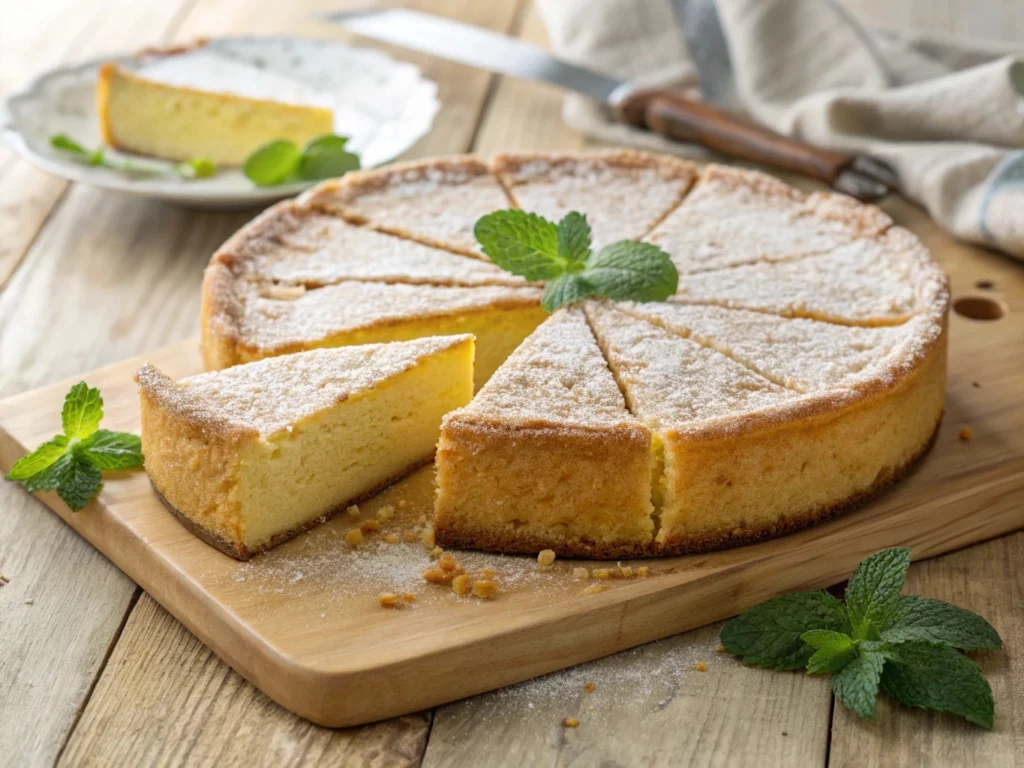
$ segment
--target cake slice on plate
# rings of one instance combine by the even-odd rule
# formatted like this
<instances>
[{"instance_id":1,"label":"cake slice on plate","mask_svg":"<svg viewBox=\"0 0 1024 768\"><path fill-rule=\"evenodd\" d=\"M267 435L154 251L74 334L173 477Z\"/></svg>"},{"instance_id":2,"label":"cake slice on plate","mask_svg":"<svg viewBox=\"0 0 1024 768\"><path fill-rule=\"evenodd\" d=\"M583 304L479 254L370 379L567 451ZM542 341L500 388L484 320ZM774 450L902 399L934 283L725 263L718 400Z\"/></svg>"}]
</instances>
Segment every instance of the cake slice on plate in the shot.
<instances>
[{"instance_id":1,"label":"cake slice on plate","mask_svg":"<svg viewBox=\"0 0 1024 768\"><path fill-rule=\"evenodd\" d=\"M234 273L252 279L316 287L349 279L373 281L446 285L528 285L525 280L487 262L372 229L291 201L285 201L267 210L225 243L213 260L229 265Z\"/></svg>"},{"instance_id":2,"label":"cake slice on plate","mask_svg":"<svg viewBox=\"0 0 1024 768\"><path fill-rule=\"evenodd\" d=\"M893 224L891 219L878 208L862 204L848 197L831 193L806 194L766 174L724 166L708 165L697 183L680 206L667 216L645 239L659 246L670 255L681 273L719 268L760 261L787 260L814 253L823 253L857 238L878 236Z\"/></svg>"},{"instance_id":3,"label":"cake slice on plate","mask_svg":"<svg viewBox=\"0 0 1024 768\"><path fill-rule=\"evenodd\" d=\"M398 164L379 169L350 173L341 179L324 183L300 197L300 201L320 209L343 216L357 223L424 243L486 260L474 236L474 227L477 219L496 210L510 208L511 204L497 179L484 162L476 157L464 156Z\"/></svg>"},{"instance_id":4,"label":"cake slice on plate","mask_svg":"<svg viewBox=\"0 0 1024 768\"><path fill-rule=\"evenodd\" d=\"M371 494L433 458L442 415L469 402L472 394L474 339L463 334L395 343L310 351L199 375L176 382L148 364L138 371L145 467L163 501L192 533L233 557L244 560L321 522L352 503Z\"/></svg>"},{"instance_id":5,"label":"cake slice on plate","mask_svg":"<svg viewBox=\"0 0 1024 768\"><path fill-rule=\"evenodd\" d=\"M697 176L697 167L691 163L670 157L625 150L604 150L577 154L559 153L506 153L495 156L491 165L518 207L556 222L573 209L586 215L591 226L594 250L624 239L640 239L679 204Z\"/></svg>"},{"instance_id":6,"label":"cake slice on plate","mask_svg":"<svg viewBox=\"0 0 1024 768\"><path fill-rule=\"evenodd\" d=\"M567 309L556 312L507 360L469 405L445 417L438 446L435 535L439 544L511 552L535 552L548 548L565 555L616 557L637 556L647 551L654 533L650 495L652 460L650 431L630 414L581 310Z\"/></svg>"}]
</instances>

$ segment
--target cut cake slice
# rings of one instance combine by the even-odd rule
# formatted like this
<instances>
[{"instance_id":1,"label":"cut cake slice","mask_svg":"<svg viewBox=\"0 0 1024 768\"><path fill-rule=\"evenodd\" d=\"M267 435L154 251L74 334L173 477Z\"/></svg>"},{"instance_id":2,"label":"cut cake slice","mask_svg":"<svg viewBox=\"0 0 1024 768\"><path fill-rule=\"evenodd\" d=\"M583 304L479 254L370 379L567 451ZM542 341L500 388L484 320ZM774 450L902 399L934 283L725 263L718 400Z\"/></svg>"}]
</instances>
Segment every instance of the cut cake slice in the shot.
<instances>
[{"instance_id":1,"label":"cut cake slice","mask_svg":"<svg viewBox=\"0 0 1024 768\"><path fill-rule=\"evenodd\" d=\"M860 237L875 237L892 226L892 220L878 208L862 204L846 196L830 193L806 194L770 176L758 172L716 165L708 165L696 185L680 206L667 216L645 239L668 253L681 273L732 266L760 261L788 260L810 254L826 252Z\"/></svg>"},{"instance_id":2,"label":"cut cake slice","mask_svg":"<svg viewBox=\"0 0 1024 768\"><path fill-rule=\"evenodd\" d=\"M563 309L552 315L502 366L468 406L445 416L437 454L436 540L443 546L459 546L509 552L536 552L548 547L565 556L623 557L644 554L651 543L654 528L650 491L652 464L650 431L630 414L580 309Z\"/></svg>"},{"instance_id":3,"label":"cut cake slice","mask_svg":"<svg viewBox=\"0 0 1024 768\"><path fill-rule=\"evenodd\" d=\"M291 201L285 201L267 210L225 243L213 258L230 266L235 273L255 279L317 287L348 279L389 282L422 283L442 285L527 285L526 281L490 263L354 224L346 220Z\"/></svg>"},{"instance_id":4,"label":"cut cake slice","mask_svg":"<svg viewBox=\"0 0 1024 768\"><path fill-rule=\"evenodd\" d=\"M640 239L679 204L697 176L697 167L691 163L671 157L624 150L606 150L578 154L556 153L507 153L494 156L492 167L518 207L557 222L572 209L585 214L592 229L592 243L595 250L614 242L627 239Z\"/></svg>"},{"instance_id":5,"label":"cut cake slice","mask_svg":"<svg viewBox=\"0 0 1024 768\"><path fill-rule=\"evenodd\" d=\"M340 179L324 183L301 196L299 201L323 210L341 215L357 223L424 243L486 260L474 236L474 227L478 218L496 210L510 208L510 202L498 181L484 162L475 157L456 157L393 165L382 169L351 173Z\"/></svg>"},{"instance_id":6,"label":"cut cake slice","mask_svg":"<svg viewBox=\"0 0 1024 768\"><path fill-rule=\"evenodd\" d=\"M311 527L431 459L443 414L468 403L472 397L473 338L466 335L419 339L407 342L305 352L195 376L176 383L149 364L138 370L145 468L164 502L194 534L232 556L244 560Z\"/></svg>"},{"instance_id":7,"label":"cut cake slice","mask_svg":"<svg viewBox=\"0 0 1024 768\"><path fill-rule=\"evenodd\" d=\"M226 265L214 262L207 269L204 281L203 351L207 369L219 369L240 363L320 347L333 347L406 340L429 336L470 333L476 336L478 355L475 365L475 382L479 388L505 359L547 316L539 304L540 290L530 287L453 287L348 281L313 289L293 285L261 284L236 278Z\"/></svg>"}]
</instances>

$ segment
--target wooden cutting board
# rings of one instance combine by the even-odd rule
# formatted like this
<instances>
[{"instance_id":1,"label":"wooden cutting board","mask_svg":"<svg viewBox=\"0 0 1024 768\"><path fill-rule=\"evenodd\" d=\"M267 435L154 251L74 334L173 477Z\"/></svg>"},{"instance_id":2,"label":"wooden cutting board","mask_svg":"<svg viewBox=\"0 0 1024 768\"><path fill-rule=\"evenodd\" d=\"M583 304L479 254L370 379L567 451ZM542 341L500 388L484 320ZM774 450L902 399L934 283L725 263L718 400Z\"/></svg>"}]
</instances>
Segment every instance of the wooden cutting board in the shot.
<instances>
[{"instance_id":1,"label":"wooden cutting board","mask_svg":"<svg viewBox=\"0 0 1024 768\"><path fill-rule=\"evenodd\" d=\"M433 468L425 468L362 506L364 518L388 503L399 508L395 518L357 550L350 549L343 534L358 521L346 514L245 564L233 560L195 539L161 506L142 471L109 476L96 502L74 514L52 492L40 496L56 513L136 581L231 666L284 707L325 726L350 726L414 711L489 690L731 616L764 599L788 591L829 586L843 580L866 554L890 545L910 545L917 560L1024 527L1024 325L1008 314L1019 302L999 293L978 289L958 305L971 315L1004 315L989 322L952 314L947 412L933 451L912 474L865 508L787 537L725 552L649 561L650 578L609 580L606 592L584 594L590 581L574 580L569 571L582 563L560 561L551 572L541 572L533 558L465 553L458 556L470 571L493 568L502 591L495 601L461 598L420 578L432 561L420 541L385 542L384 533L409 534L429 519L433 497ZM79 377L100 388L105 400L104 428L138 431L137 394L132 374L145 358L176 378L201 370L197 341L189 341L0 402L0 466L6 471L25 451L60 431L59 413L65 392ZM413 592L417 601L398 610L379 607L379 592ZM965 424L974 431L967 443L958 435Z\"/></svg>"}]
</instances>

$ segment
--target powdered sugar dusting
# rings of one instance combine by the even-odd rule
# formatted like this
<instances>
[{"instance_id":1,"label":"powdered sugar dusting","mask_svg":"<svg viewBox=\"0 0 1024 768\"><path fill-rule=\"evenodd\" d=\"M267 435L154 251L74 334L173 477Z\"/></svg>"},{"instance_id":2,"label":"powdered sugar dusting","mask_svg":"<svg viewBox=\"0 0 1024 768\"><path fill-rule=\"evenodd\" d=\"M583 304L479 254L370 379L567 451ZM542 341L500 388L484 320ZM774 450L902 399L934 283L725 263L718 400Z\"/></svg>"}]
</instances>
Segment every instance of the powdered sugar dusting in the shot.
<instances>
[{"instance_id":1,"label":"powdered sugar dusting","mask_svg":"<svg viewBox=\"0 0 1024 768\"><path fill-rule=\"evenodd\" d=\"M174 382L150 365L145 366L136 374L141 387L164 408L175 411L195 421L255 431L266 437L288 429L298 420L343 401L415 366L425 358L468 341L470 336L425 337L411 341L316 350L269 359L199 375Z\"/></svg>"}]
</instances>

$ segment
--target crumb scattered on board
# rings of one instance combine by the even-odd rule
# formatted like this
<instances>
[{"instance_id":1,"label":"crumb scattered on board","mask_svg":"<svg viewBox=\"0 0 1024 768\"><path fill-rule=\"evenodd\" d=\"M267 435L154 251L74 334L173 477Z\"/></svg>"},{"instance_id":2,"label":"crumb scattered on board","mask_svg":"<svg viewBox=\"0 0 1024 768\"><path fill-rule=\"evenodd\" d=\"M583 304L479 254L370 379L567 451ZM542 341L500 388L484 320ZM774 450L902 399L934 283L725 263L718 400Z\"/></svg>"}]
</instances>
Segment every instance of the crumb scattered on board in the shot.
<instances>
[{"instance_id":1,"label":"crumb scattered on board","mask_svg":"<svg viewBox=\"0 0 1024 768\"><path fill-rule=\"evenodd\" d=\"M966 426L962 426L959 432L959 440L966 442L970 441L973 437L973 431L970 426L964 425Z\"/></svg>"}]
</instances>

